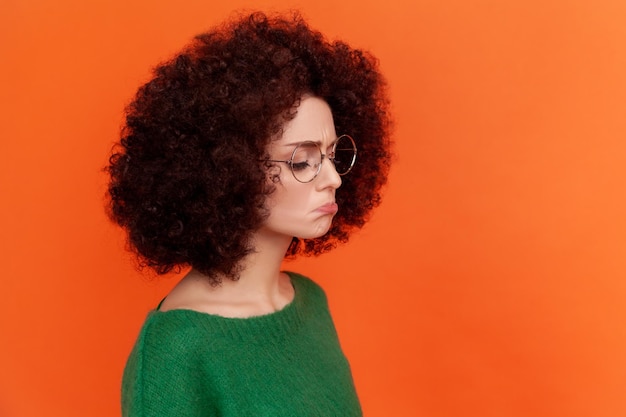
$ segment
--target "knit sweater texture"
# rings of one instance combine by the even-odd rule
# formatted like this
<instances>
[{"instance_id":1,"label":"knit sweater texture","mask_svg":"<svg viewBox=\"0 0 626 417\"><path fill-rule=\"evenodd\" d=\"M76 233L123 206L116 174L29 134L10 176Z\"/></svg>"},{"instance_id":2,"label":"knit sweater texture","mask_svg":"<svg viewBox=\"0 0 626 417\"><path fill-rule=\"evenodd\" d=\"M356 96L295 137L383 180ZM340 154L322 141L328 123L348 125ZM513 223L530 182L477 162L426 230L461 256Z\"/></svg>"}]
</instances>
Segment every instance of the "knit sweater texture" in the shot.
<instances>
[{"instance_id":1,"label":"knit sweater texture","mask_svg":"<svg viewBox=\"0 0 626 417\"><path fill-rule=\"evenodd\" d=\"M311 280L298 274L289 273L295 292L294 300L281 310L270 314L248 318L229 318L183 309L162 312L157 309L149 313L126 365L122 386L122 413L124 417L214 417L279 417L334 416L349 417L362 415L348 363L341 349L323 290Z\"/></svg>"}]
</instances>

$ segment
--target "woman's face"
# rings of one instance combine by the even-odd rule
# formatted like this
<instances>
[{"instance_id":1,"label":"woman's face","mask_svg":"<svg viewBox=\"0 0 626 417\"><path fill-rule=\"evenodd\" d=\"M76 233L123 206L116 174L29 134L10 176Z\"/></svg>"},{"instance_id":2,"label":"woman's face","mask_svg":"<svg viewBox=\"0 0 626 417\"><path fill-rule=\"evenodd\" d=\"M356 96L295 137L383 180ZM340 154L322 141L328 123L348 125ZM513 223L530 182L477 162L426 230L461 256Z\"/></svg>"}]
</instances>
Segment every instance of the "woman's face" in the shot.
<instances>
[{"instance_id":1,"label":"woman's face","mask_svg":"<svg viewBox=\"0 0 626 417\"><path fill-rule=\"evenodd\" d=\"M269 218L265 221L262 231L287 237L311 238L319 237L328 232L333 218L338 209L335 200L335 191L341 184L341 180L332 162L324 157L319 173L311 182L303 183L296 180L289 165L285 163L276 163L280 170L280 181L275 184L276 190L268 197L267 206L270 212ZM284 132L281 138L270 143L268 150L271 160L289 160L296 146L301 142L310 141L318 143L324 155L328 154L329 150L337 138L330 108L324 100L313 96L304 96L297 110L296 116L284 125Z\"/></svg>"}]
</instances>

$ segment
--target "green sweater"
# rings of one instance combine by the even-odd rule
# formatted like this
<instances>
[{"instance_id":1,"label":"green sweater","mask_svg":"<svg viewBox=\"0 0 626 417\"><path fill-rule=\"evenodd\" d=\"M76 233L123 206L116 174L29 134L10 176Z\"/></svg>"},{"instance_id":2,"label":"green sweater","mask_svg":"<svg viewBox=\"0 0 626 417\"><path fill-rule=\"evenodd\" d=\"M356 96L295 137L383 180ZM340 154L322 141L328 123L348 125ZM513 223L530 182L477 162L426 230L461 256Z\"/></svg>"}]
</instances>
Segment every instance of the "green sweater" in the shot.
<instances>
[{"instance_id":1,"label":"green sweater","mask_svg":"<svg viewBox=\"0 0 626 417\"><path fill-rule=\"evenodd\" d=\"M309 279L289 272L295 291L294 300L282 310L271 314L243 319L222 317L188 310L152 311L147 318L125 368L122 387L122 416L143 417L168 417L217 416L224 417L337 416L346 417L362 415L348 363L340 347L323 290Z\"/></svg>"}]
</instances>

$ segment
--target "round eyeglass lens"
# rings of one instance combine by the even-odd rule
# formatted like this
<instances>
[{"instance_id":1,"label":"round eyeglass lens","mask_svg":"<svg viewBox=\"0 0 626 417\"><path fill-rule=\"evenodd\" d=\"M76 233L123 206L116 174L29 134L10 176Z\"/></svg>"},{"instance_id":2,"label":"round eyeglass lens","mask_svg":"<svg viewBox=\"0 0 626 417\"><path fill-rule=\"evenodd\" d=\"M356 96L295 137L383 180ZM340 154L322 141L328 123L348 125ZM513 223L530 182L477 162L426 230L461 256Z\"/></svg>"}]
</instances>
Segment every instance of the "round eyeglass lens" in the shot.
<instances>
[{"instance_id":1,"label":"round eyeglass lens","mask_svg":"<svg viewBox=\"0 0 626 417\"><path fill-rule=\"evenodd\" d=\"M298 181L306 183L312 181L320 171L322 160L322 154L320 149L316 143L312 142L303 142L297 146L292 155L291 168L294 176Z\"/></svg>"},{"instance_id":2,"label":"round eyeglass lens","mask_svg":"<svg viewBox=\"0 0 626 417\"><path fill-rule=\"evenodd\" d=\"M352 138L347 135L342 135L337 140L334 151L334 162L336 171L340 176L348 173L354 165L356 158L356 146Z\"/></svg>"}]
</instances>

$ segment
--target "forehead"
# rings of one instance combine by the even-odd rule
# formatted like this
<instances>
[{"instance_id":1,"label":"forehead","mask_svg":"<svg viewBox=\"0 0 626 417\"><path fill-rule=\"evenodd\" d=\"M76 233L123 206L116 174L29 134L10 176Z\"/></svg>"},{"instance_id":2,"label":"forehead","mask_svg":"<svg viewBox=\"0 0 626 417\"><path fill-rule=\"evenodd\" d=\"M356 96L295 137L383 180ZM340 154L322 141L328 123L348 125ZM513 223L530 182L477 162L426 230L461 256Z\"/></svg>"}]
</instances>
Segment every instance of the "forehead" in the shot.
<instances>
[{"instance_id":1,"label":"forehead","mask_svg":"<svg viewBox=\"0 0 626 417\"><path fill-rule=\"evenodd\" d=\"M330 107L323 99L313 96L304 96L301 101L294 118L286 122L283 128L283 135L274 143L279 146L284 145L288 145L305 141L310 141L319 142L323 144L329 143L335 140L336 136L333 117Z\"/></svg>"}]
</instances>

